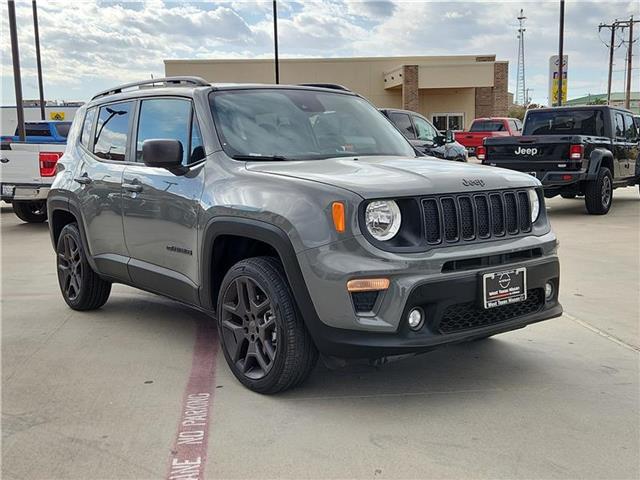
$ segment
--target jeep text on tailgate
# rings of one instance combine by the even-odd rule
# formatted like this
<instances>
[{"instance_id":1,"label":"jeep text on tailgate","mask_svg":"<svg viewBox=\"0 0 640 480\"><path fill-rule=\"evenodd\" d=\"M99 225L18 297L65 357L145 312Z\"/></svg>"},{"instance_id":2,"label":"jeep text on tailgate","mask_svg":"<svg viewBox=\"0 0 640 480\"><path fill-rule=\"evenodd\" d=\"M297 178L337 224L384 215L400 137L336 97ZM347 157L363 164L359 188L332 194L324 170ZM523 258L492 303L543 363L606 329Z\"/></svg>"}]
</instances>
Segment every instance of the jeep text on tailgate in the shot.
<instances>
[{"instance_id":1,"label":"jeep text on tailgate","mask_svg":"<svg viewBox=\"0 0 640 480\"><path fill-rule=\"evenodd\" d=\"M525 118L523 136L485 139L484 146L478 148L478 156L484 164L517 170L541 179L546 197L561 195L565 198L572 198L584 194L587 211L592 214L606 214L611 206L614 188L640 184L640 134L630 111L606 106L587 106L583 107L566 107L529 110Z\"/></svg>"}]
</instances>

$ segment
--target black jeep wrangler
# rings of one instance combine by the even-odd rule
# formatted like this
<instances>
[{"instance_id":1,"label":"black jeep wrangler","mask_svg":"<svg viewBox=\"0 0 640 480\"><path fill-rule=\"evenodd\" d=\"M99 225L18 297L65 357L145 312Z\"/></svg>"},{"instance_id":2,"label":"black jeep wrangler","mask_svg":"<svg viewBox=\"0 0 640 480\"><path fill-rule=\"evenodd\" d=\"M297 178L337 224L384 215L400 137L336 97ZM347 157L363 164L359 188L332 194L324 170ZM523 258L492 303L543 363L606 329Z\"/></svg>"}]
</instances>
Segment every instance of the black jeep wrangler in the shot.
<instances>
[{"instance_id":1,"label":"black jeep wrangler","mask_svg":"<svg viewBox=\"0 0 640 480\"><path fill-rule=\"evenodd\" d=\"M584 194L587 213L599 215L606 214L611 206L613 189L640 184L640 133L631 111L608 106L582 106L535 109L527 112L521 137L498 137L485 139L484 146L479 148L478 157L485 164L526 172L540 179L543 185L545 197L560 195L564 198L572 198Z\"/></svg>"}]
</instances>

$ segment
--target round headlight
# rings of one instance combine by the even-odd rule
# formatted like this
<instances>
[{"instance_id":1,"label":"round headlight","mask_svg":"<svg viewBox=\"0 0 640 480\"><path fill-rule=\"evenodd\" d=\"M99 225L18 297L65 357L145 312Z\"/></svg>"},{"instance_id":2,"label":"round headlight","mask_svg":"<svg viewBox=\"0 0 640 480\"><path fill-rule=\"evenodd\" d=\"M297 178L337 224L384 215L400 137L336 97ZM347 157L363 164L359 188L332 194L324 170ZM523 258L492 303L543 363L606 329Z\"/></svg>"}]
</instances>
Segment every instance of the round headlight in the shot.
<instances>
[{"instance_id":1,"label":"round headlight","mask_svg":"<svg viewBox=\"0 0 640 480\"><path fill-rule=\"evenodd\" d=\"M387 241L394 237L400 229L401 221L401 215L400 210L396 202L389 200L383 201L373 201L367 205L365 213L365 221L368 232L377 240L382 241Z\"/></svg>"},{"instance_id":2,"label":"round headlight","mask_svg":"<svg viewBox=\"0 0 640 480\"><path fill-rule=\"evenodd\" d=\"M540 203L537 192L533 189L529 189L528 193L530 204L531 222L534 223L538 219L540 212Z\"/></svg>"}]
</instances>

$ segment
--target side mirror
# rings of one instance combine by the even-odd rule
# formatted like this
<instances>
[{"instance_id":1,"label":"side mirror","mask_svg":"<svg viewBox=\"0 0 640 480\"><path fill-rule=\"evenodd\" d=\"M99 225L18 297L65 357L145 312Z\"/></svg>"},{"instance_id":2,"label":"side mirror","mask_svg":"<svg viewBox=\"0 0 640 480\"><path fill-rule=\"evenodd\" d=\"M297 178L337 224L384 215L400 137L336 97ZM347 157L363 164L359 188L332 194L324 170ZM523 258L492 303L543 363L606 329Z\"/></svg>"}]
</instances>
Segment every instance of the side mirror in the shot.
<instances>
[{"instance_id":1,"label":"side mirror","mask_svg":"<svg viewBox=\"0 0 640 480\"><path fill-rule=\"evenodd\" d=\"M143 159L146 166L157 167L170 169L181 166L183 157L183 147L180 141L172 139L153 139L144 141L143 146Z\"/></svg>"}]
</instances>

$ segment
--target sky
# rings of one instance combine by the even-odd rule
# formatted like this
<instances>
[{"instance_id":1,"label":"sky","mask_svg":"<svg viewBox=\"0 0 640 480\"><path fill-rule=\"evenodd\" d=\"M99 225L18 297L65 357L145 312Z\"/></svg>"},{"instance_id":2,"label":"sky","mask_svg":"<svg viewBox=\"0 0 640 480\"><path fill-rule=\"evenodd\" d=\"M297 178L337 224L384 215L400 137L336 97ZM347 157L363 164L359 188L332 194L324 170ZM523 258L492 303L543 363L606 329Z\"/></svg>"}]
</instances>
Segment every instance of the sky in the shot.
<instances>
[{"instance_id":1,"label":"sky","mask_svg":"<svg viewBox=\"0 0 640 480\"><path fill-rule=\"evenodd\" d=\"M152 0L139 2L39 0L38 5L45 97L52 100L86 101L97 91L125 82L165 75L163 59L212 58L269 58L273 56L272 1L260 2L245 1L187 2ZM499 60L509 60L509 91L514 92L516 87L518 13L522 8L527 19L525 36L526 82L534 102L547 104L549 56L558 53L559 2L541 0L536 2L380 1L367 2L333 0L299 2L277 1L280 57L323 57L496 54ZM640 18L640 1L573 1L567 0L565 14L565 54L569 55L569 98L606 92L609 33L598 31L598 24L616 19ZM31 1L17 0L16 5L24 99L38 98ZM11 53L6 2L1 2L1 105L15 105ZM626 44L620 34L616 40L613 91L621 91L624 87ZM634 47L633 90L640 90L640 41ZM635 38L640 37L640 23Z\"/></svg>"}]
</instances>

